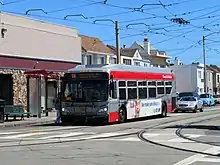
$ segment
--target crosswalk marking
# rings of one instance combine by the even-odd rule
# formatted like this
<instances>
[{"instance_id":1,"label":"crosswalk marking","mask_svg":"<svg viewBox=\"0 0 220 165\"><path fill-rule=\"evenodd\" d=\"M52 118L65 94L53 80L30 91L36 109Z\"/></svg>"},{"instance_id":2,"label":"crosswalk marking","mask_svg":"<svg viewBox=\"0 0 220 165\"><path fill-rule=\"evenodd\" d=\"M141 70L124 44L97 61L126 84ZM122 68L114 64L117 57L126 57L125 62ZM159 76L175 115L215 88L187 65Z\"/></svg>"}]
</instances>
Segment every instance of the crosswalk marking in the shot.
<instances>
[{"instance_id":1,"label":"crosswalk marking","mask_svg":"<svg viewBox=\"0 0 220 165\"><path fill-rule=\"evenodd\" d=\"M220 159L208 158L201 158L201 159L197 161L202 162L209 162L216 163L220 162Z\"/></svg>"},{"instance_id":2,"label":"crosswalk marking","mask_svg":"<svg viewBox=\"0 0 220 165\"><path fill-rule=\"evenodd\" d=\"M184 136L188 138L196 138L201 137L206 135L202 135L192 134L185 134Z\"/></svg>"},{"instance_id":3,"label":"crosswalk marking","mask_svg":"<svg viewBox=\"0 0 220 165\"><path fill-rule=\"evenodd\" d=\"M67 137L76 136L88 134L92 134L93 133L83 132L73 132L71 133L63 134L50 136L39 138L38 139L42 140L56 138L63 138Z\"/></svg>"},{"instance_id":4,"label":"crosswalk marking","mask_svg":"<svg viewBox=\"0 0 220 165\"><path fill-rule=\"evenodd\" d=\"M48 132L39 132L35 133L28 133L15 135L9 136L0 137L0 139L13 139L27 137L38 135L41 135L48 134Z\"/></svg>"},{"instance_id":5,"label":"crosswalk marking","mask_svg":"<svg viewBox=\"0 0 220 165\"><path fill-rule=\"evenodd\" d=\"M184 143L189 142L193 142L191 141L186 139L180 138L175 138L167 140L167 142L178 142L183 143L186 142Z\"/></svg>"},{"instance_id":6,"label":"crosswalk marking","mask_svg":"<svg viewBox=\"0 0 220 165\"><path fill-rule=\"evenodd\" d=\"M144 136L149 137L155 137L161 135L157 133L145 133Z\"/></svg>"},{"instance_id":7,"label":"crosswalk marking","mask_svg":"<svg viewBox=\"0 0 220 165\"><path fill-rule=\"evenodd\" d=\"M0 132L0 135L6 135L15 134L19 134L21 132Z\"/></svg>"},{"instance_id":8,"label":"crosswalk marking","mask_svg":"<svg viewBox=\"0 0 220 165\"><path fill-rule=\"evenodd\" d=\"M102 139L96 139L99 141L122 141L135 142L139 142L142 140L137 137L129 137L127 138L116 138Z\"/></svg>"}]
</instances>

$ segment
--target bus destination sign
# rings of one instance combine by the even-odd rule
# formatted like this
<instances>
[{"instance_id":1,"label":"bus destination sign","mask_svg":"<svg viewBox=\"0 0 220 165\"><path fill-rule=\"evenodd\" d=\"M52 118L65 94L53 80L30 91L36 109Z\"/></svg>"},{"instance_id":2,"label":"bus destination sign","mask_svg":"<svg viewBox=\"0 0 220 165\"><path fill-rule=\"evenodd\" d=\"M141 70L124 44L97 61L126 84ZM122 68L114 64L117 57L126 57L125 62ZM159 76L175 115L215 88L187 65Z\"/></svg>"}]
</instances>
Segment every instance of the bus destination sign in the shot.
<instances>
[{"instance_id":1,"label":"bus destination sign","mask_svg":"<svg viewBox=\"0 0 220 165\"><path fill-rule=\"evenodd\" d=\"M72 78L81 79L108 79L108 73L98 72L88 72L90 73L86 72L88 73L76 73L72 74Z\"/></svg>"}]
</instances>

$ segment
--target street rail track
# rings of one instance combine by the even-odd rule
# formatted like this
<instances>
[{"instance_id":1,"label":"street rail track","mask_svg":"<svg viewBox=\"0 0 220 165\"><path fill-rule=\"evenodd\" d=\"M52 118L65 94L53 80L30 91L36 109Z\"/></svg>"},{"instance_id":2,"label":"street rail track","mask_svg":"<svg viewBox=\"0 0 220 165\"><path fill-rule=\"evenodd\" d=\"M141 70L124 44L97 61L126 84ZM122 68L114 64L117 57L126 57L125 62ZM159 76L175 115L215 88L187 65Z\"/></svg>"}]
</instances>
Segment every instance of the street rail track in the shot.
<instances>
[{"instance_id":1,"label":"street rail track","mask_svg":"<svg viewBox=\"0 0 220 165\"><path fill-rule=\"evenodd\" d=\"M138 138L144 142L145 142L156 145L157 146L168 148L181 151L194 153L199 154L201 154L209 156L220 157L220 155L218 154L213 154L200 151L199 151L188 149L177 147L172 146L164 144L150 140L144 137L144 134L149 132L146 129L141 131L138 134ZM213 145L214 146L213 144L200 141L195 140L191 138L189 138L181 134L181 130L184 128L186 128L193 124L196 124L215 119L219 119L220 115L212 117L206 119L202 119L197 121L188 123L189 124L185 124L181 126L179 126L179 127L175 132L178 137L192 141L198 143ZM210 116L212 116L211 114Z\"/></svg>"},{"instance_id":2,"label":"street rail track","mask_svg":"<svg viewBox=\"0 0 220 165\"><path fill-rule=\"evenodd\" d=\"M156 143L144 138L143 135L146 131L147 130L154 129L160 126L164 127L165 124L173 125L174 124L177 122L179 122L194 119L204 117L204 114L207 114L207 116L215 116L215 117L212 118L217 118L216 115L219 113L217 112L213 114L214 111L213 110L211 114L208 114L211 112L209 111L201 113L191 115L193 116L188 116L188 115L184 117L182 116L175 116L175 119L162 122L155 124L153 124L145 128L144 127L142 131L137 131L130 133L125 133L121 135L116 135L104 137L97 137L93 138L83 137L78 139L64 140L66 141L60 140L63 138L56 138L56 141L51 141L54 139L50 139L50 141L46 141L46 142L39 140L38 141L38 142L31 140L19 139L21 140L16 141L12 141L10 142L13 144L8 144L10 141L0 142L0 147L2 148L15 147L35 146L39 145L52 144L67 143L74 142L78 142L90 140L105 139L120 137L128 136L132 135L136 135L143 141L151 143L154 143L158 145L162 145L163 144ZM125 131L130 129L132 128L124 128L126 129L120 131ZM22 144L22 142L31 142L28 144ZM100 135L104 132L95 134L96 135ZM70 130L76 130L77 128L73 128L75 129L67 129ZM190 150L187 152L195 152ZM163 118L165 120L170 118ZM165 145L164 147L171 147ZM178 148L173 148L176 149L180 149ZM82 129L83 128L78 128L80 129ZM152 121L154 120L153 118ZM209 119L204 119L207 120ZM17 143L15 144L12 143Z\"/></svg>"},{"instance_id":3,"label":"street rail track","mask_svg":"<svg viewBox=\"0 0 220 165\"><path fill-rule=\"evenodd\" d=\"M178 128L175 132L177 136L183 139L189 140L197 143L206 144L219 147L220 145L220 144L214 144L217 142L210 142L199 140L194 139L187 137L183 134L181 133L184 128L190 128L192 124L187 124L189 125L183 125L183 126ZM220 130L218 127L214 126L212 126L212 130ZM201 126L200 129L210 129L210 126L209 128ZM199 123L201 123L200 121ZM196 124L198 124L197 122ZM218 118L219 120L219 117Z\"/></svg>"}]
</instances>

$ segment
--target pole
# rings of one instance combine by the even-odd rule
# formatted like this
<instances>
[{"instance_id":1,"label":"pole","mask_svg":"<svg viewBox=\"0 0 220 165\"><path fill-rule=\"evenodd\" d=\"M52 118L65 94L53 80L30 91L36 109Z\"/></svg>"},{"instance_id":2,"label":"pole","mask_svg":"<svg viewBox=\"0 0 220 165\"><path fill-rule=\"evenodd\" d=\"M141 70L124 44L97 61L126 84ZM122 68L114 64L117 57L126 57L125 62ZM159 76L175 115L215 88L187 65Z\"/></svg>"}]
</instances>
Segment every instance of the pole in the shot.
<instances>
[{"instance_id":1,"label":"pole","mask_svg":"<svg viewBox=\"0 0 220 165\"><path fill-rule=\"evenodd\" d=\"M41 76L39 73L37 80L37 89L38 93L37 91L38 95L38 98L37 96L38 99L37 98L38 101L38 118L41 118L41 111L42 113L41 106Z\"/></svg>"},{"instance_id":2,"label":"pole","mask_svg":"<svg viewBox=\"0 0 220 165\"><path fill-rule=\"evenodd\" d=\"M116 40L116 44L117 58L117 64L121 64L120 51L119 35L119 25L118 21L115 21L115 26Z\"/></svg>"},{"instance_id":3,"label":"pole","mask_svg":"<svg viewBox=\"0 0 220 165\"><path fill-rule=\"evenodd\" d=\"M203 36L203 51L204 65L204 93L208 92L207 91L207 82L206 69L206 57L205 44L205 36Z\"/></svg>"}]
</instances>

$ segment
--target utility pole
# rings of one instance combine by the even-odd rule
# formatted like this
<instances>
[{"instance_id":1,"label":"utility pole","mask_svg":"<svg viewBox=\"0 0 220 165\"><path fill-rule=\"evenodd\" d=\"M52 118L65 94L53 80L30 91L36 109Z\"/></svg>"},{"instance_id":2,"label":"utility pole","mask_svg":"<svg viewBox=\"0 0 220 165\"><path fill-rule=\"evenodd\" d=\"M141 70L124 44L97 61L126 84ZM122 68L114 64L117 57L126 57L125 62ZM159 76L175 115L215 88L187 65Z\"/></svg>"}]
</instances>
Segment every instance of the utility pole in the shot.
<instances>
[{"instance_id":1,"label":"utility pole","mask_svg":"<svg viewBox=\"0 0 220 165\"><path fill-rule=\"evenodd\" d=\"M116 50L117 60L117 64L121 64L120 48L119 35L119 22L118 21L114 21L110 19L97 19L99 20L95 20L94 23L98 22L99 21L109 21L115 24L115 29L116 43Z\"/></svg>"},{"instance_id":2,"label":"utility pole","mask_svg":"<svg viewBox=\"0 0 220 165\"><path fill-rule=\"evenodd\" d=\"M205 44L205 36L203 36L203 53L204 67L204 93L208 92L207 91L207 82L206 69L206 57Z\"/></svg>"},{"instance_id":3,"label":"utility pole","mask_svg":"<svg viewBox=\"0 0 220 165\"><path fill-rule=\"evenodd\" d=\"M121 64L120 51L119 35L119 26L118 21L115 21L115 28L116 42L116 50L117 54L116 52L117 56L117 64Z\"/></svg>"}]
</instances>

